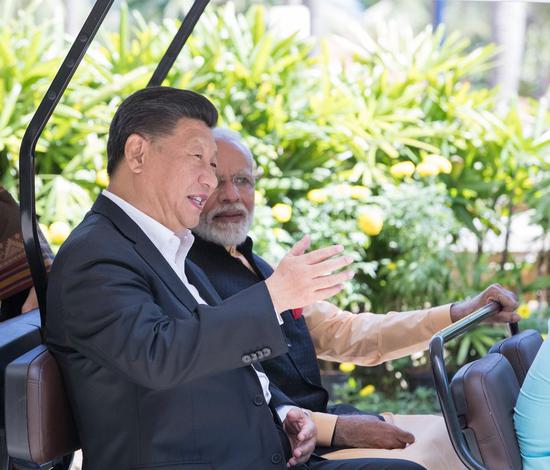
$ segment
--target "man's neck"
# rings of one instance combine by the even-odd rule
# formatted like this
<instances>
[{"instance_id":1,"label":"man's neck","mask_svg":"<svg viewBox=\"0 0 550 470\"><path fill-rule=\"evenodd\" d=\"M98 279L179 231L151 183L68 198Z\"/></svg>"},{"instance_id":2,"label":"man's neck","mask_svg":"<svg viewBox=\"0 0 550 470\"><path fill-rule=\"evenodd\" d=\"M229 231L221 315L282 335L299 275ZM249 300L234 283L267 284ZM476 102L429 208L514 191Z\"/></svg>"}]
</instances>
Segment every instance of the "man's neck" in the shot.
<instances>
[{"instance_id":1,"label":"man's neck","mask_svg":"<svg viewBox=\"0 0 550 470\"><path fill-rule=\"evenodd\" d=\"M189 229L177 223L175 218L170 216L166 211L158 210L162 207L159 201L154 199L153 195L147 194L143 188L139 188L135 186L131 180L127 186L117 181L117 182L111 181L106 190L124 201L128 204L173 232L177 234L185 232Z\"/></svg>"}]
</instances>

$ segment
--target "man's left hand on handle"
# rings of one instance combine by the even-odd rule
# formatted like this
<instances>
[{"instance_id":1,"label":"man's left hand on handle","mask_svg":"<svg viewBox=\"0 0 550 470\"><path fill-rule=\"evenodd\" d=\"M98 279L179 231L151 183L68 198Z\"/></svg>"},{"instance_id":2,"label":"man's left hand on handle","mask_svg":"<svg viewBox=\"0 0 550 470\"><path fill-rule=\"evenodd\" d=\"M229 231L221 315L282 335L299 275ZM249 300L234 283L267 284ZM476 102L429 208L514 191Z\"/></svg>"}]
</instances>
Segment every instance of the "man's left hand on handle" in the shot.
<instances>
[{"instance_id":1,"label":"man's left hand on handle","mask_svg":"<svg viewBox=\"0 0 550 470\"><path fill-rule=\"evenodd\" d=\"M472 298L452 304L450 313L452 322L456 322L474 311L479 309L492 301L496 302L501 306L501 310L496 314L490 317L490 321L504 323L520 321L520 316L515 312L519 304L516 295L498 284L492 284L481 293Z\"/></svg>"}]
</instances>

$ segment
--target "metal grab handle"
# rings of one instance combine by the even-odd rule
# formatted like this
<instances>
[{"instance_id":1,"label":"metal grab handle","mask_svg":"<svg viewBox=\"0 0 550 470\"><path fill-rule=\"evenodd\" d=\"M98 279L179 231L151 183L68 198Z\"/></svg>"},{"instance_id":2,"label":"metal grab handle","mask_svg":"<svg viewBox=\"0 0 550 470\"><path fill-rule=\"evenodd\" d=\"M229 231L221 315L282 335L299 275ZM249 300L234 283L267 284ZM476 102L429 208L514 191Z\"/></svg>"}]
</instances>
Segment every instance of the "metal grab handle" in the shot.
<instances>
[{"instance_id":1,"label":"metal grab handle","mask_svg":"<svg viewBox=\"0 0 550 470\"><path fill-rule=\"evenodd\" d=\"M147 86L148 87L161 85L193 30L200 17L204 11L210 0L196 0L193 4L181 25L154 72Z\"/></svg>"},{"instance_id":2,"label":"metal grab handle","mask_svg":"<svg viewBox=\"0 0 550 470\"><path fill-rule=\"evenodd\" d=\"M444 344L466 332L485 319L501 310L501 306L496 302L491 302L480 309L442 330L432 337L429 346L429 351L436 391L452 444L461 461L471 470L488 470L472 455L467 444L460 425L452 396L444 359Z\"/></svg>"},{"instance_id":3,"label":"metal grab handle","mask_svg":"<svg viewBox=\"0 0 550 470\"><path fill-rule=\"evenodd\" d=\"M97 0L76 39L47 91L24 134L21 145L19 162L20 168L20 194L21 224L24 247L29 263L32 278L36 291L40 309L41 323L45 326L46 314L46 298L47 276L37 230L35 203L34 161L36 144L43 130L70 81L114 0Z\"/></svg>"},{"instance_id":4,"label":"metal grab handle","mask_svg":"<svg viewBox=\"0 0 550 470\"><path fill-rule=\"evenodd\" d=\"M446 343L464 333L480 322L492 315L498 313L502 308L499 303L492 301L487 304L483 307L475 311L458 321L443 329L432 338L432 342L436 337L441 336L444 343Z\"/></svg>"}]
</instances>

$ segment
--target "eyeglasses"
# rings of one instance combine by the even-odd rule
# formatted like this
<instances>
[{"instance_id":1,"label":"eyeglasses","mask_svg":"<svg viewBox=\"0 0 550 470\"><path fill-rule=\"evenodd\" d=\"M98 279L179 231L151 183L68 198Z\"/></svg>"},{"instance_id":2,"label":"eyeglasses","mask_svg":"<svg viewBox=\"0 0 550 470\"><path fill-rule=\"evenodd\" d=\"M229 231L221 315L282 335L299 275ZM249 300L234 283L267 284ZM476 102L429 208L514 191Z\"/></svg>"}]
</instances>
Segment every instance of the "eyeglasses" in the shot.
<instances>
[{"instance_id":1,"label":"eyeglasses","mask_svg":"<svg viewBox=\"0 0 550 470\"><path fill-rule=\"evenodd\" d=\"M235 187L239 189L249 189L254 187L256 179L253 175L247 174L237 174L231 176L231 184ZM218 188L221 188L228 181L221 176L218 176Z\"/></svg>"}]
</instances>

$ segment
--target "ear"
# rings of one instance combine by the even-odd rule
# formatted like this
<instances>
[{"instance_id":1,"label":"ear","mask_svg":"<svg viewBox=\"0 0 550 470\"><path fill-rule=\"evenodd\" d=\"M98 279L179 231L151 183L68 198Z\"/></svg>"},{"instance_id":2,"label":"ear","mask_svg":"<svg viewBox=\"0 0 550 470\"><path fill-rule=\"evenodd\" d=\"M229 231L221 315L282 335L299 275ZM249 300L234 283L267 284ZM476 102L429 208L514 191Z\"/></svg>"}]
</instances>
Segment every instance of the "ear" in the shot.
<instances>
[{"instance_id":1,"label":"ear","mask_svg":"<svg viewBox=\"0 0 550 470\"><path fill-rule=\"evenodd\" d=\"M131 172L136 173L140 173L142 172L149 144L149 143L145 138L138 134L131 134L127 139L125 144L124 155L125 161L126 161Z\"/></svg>"}]
</instances>

